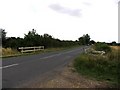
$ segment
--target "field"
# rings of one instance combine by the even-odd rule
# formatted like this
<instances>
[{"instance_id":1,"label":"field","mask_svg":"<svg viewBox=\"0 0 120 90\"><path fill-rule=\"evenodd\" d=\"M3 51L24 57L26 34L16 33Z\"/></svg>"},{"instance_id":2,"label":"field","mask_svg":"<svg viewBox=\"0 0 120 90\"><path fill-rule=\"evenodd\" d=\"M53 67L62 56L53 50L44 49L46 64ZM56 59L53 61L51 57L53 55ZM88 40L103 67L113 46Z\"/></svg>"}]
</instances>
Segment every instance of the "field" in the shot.
<instances>
[{"instance_id":1,"label":"field","mask_svg":"<svg viewBox=\"0 0 120 90\"><path fill-rule=\"evenodd\" d=\"M110 46L111 48L116 50L120 50L120 46Z\"/></svg>"},{"instance_id":2,"label":"field","mask_svg":"<svg viewBox=\"0 0 120 90\"><path fill-rule=\"evenodd\" d=\"M112 86L115 87L120 86L119 84L120 82L120 69L119 71L120 67L120 46L110 46L112 50L111 52L107 53L104 55L94 55L89 53L85 54L85 53L76 58L74 62L74 66L76 70L78 73L86 76L90 78L106 82Z\"/></svg>"}]
</instances>

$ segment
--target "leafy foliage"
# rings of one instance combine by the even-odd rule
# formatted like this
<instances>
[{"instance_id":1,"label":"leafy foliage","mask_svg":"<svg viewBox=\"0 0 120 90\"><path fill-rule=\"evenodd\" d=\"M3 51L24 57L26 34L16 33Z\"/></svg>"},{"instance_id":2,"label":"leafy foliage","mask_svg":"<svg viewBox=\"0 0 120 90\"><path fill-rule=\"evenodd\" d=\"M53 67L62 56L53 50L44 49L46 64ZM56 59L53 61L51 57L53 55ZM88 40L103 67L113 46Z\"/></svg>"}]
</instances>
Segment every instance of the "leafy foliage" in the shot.
<instances>
[{"instance_id":1,"label":"leafy foliage","mask_svg":"<svg viewBox=\"0 0 120 90\"><path fill-rule=\"evenodd\" d=\"M110 52L111 51L111 47L110 49L109 45L106 45L108 44L97 42L99 43L96 43L94 47L95 49L96 50L101 51Z\"/></svg>"},{"instance_id":2,"label":"leafy foliage","mask_svg":"<svg viewBox=\"0 0 120 90\"><path fill-rule=\"evenodd\" d=\"M6 41L6 34L5 29L0 29L0 35L1 33L0 37L2 38L2 44L5 45Z\"/></svg>"},{"instance_id":3,"label":"leafy foliage","mask_svg":"<svg viewBox=\"0 0 120 90\"><path fill-rule=\"evenodd\" d=\"M79 44L84 45L90 44L90 37L87 33L86 35L83 35L83 36L79 38Z\"/></svg>"},{"instance_id":4,"label":"leafy foliage","mask_svg":"<svg viewBox=\"0 0 120 90\"><path fill-rule=\"evenodd\" d=\"M58 47L68 47L76 45L78 45L78 44L77 40L75 43L75 41L61 40L53 38L51 35L47 34L47 33L43 35L39 35L38 32L37 34L35 29L32 29L32 31L29 31L26 35L25 33L24 38L16 37L18 38L14 37L10 37L6 38L6 34L5 30L2 30L2 34L3 38L2 37L3 41L3 47L7 48L10 47L8 48L13 48L17 49L18 47L22 47L26 46L24 47L29 46L45 46L45 48L50 48L55 47L53 48Z\"/></svg>"}]
</instances>

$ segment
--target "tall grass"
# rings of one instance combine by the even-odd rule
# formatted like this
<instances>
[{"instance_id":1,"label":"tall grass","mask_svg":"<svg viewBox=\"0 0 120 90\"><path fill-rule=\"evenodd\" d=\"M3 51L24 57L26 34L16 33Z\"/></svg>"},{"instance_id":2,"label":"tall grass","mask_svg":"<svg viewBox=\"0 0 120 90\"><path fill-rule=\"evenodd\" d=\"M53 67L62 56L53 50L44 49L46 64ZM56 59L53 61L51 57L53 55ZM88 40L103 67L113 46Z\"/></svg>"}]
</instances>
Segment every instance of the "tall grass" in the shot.
<instances>
[{"instance_id":1,"label":"tall grass","mask_svg":"<svg viewBox=\"0 0 120 90\"><path fill-rule=\"evenodd\" d=\"M112 51L103 56L99 55L87 54L83 54L76 58L74 62L74 66L77 72L79 72L81 74L91 77L96 78L98 80L102 80L113 84L114 85L118 85L120 82L120 50L118 50L112 49Z\"/></svg>"},{"instance_id":2,"label":"tall grass","mask_svg":"<svg viewBox=\"0 0 120 90\"><path fill-rule=\"evenodd\" d=\"M10 56L18 54L20 54L17 50L9 48L2 48L2 54L3 58L5 56Z\"/></svg>"}]
</instances>

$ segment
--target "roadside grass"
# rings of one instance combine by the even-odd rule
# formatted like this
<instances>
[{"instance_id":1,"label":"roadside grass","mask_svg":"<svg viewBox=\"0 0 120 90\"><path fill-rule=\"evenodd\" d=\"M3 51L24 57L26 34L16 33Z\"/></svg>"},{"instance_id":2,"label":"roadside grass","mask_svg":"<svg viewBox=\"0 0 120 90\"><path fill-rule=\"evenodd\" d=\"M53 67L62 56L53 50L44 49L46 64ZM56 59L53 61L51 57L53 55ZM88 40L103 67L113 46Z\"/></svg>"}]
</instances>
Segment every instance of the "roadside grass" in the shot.
<instances>
[{"instance_id":1,"label":"roadside grass","mask_svg":"<svg viewBox=\"0 0 120 90\"><path fill-rule=\"evenodd\" d=\"M17 50L9 48L2 48L2 56L5 56L3 57L8 56L19 55L21 53L17 51Z\"/></svg>"},{"instance_id":2,"label":"roadside grass","mask_svg":"<svg viewBox=\"0 0 120 90\"><path fill-rule=\"evenodd\" d=\"M65 47L59 48L60 47L56 48L49 48L42 50L34 52L30 52L22 53L14 49L8 48L2 48L2 52L1 57L4 58L13 57L22 56L31 55L44 53L49 52L60 51L69 49L77 47L81 47L79 46L73 46L69 47Z\"/></svg>"},{"instance_id":3,"label":"roadside grass","mask_svg":"<svg viewBox=\"0 0 120 90\"><path fill-rule=\"evenodd\" d=\"M113 87L119 86L120 80L120 69L119 71L120 67L120 47L117 49L112 48L112 51L104 55L98 55L88 54L90 53L86 54L84 53L80 55L80 56L75 59L74 63L74 67L78 73L86 76L92 79L94 79L107 82L109 84L115 86Z\"/></svg>"}]
</instances>

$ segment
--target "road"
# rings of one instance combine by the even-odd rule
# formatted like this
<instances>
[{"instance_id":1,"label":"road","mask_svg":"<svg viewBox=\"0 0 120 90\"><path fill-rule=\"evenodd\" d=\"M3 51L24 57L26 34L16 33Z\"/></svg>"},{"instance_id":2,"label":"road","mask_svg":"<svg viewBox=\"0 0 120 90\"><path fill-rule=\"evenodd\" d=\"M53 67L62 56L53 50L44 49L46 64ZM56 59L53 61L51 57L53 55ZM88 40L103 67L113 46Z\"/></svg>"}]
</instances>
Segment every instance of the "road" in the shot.
<instances>
[{"instance_id":1,"label":"road","mask_svg":"<svg viewBox=\"0 0 120 90\"><path fill-rule=\"evenodd\" d=\"M39 79L36 78L40 77L39 78L42 82L42 77L43 79L46 74L49 78L49 72L53 72L51 71L56 70L62 68L66 65L72 60L76 57L81 53L84 51L83 47L86 48L88 47L83 46L81 47L80 47L72 49L60 51L46 53L34 55L25 56L15 57L7 58L3 58L2 63L2 67L0 67L1 70L2 68L2 84L3 88L12 88L17 87L22 88L24 84L26 84L30 82L32 82Z\"/></svg>"}]
</instances>

